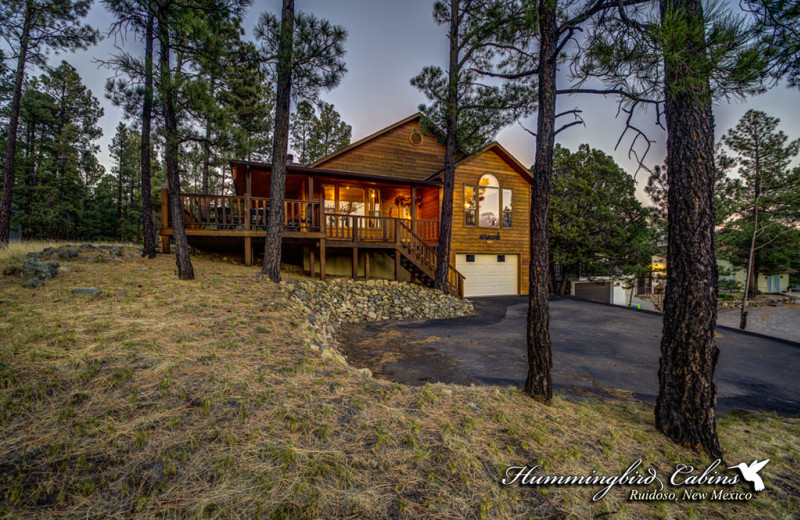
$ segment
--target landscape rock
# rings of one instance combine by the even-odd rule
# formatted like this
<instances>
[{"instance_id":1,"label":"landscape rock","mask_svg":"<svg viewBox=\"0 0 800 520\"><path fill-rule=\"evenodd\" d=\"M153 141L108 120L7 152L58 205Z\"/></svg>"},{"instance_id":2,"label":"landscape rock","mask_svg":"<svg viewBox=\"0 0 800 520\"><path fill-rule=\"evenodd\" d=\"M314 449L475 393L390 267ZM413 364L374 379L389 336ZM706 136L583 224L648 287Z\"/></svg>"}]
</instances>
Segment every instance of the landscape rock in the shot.
<instances>
[{"instance_id":1,"label":"landscape rock","mask_svg":"<svg viewBox=\"0 0 800 520\"><path fill-rule=\"evenodd\" d=\"M44 285L44 282L40 279L35 277L29 279L22 284L23 287L31 288L40 287Z\"/></svg>"},{"instance_id":2,"label":"landscape rock","mask_svg":"<svg viewBox=\"0 0 800 520\"><path fill-rule=\"evenodd\" d=\"M3 273L6 276L12 276L17 274L21 271L18 265L11 265L4 268Z\"/></svg>"},{"instance_id":3,"label":"landscape rock","mask_svg":"<svg viewBox=\"0 0 800 520\"><path fill-rule=\"evenodd\" d=\"M25 277L30 278L37 278L41 280L45 280L52 279L57 271L57 269L53 272L48 265L37 258L29 258L20 266L20 270Z\"/></svg>"},{"instance_id":4,"label":"landscape rock","mask_svg":"<svg viewBox=\"0 0 800 520\"><path fill-rule=\"evenodd\" d=\"M281 282L281 286L294 307L296 316L306 316L306 321L301 328L307 328L308 338L305 343L314 352L319 352L322 358L347 365L347 361L340 353L334 335L341 324L388 320L451 318L473 314L474 310L471 302L416 284L382 280L357 281L349 279L336 279L326 282L311 280L292 280Z\"/></svg>"},{"instance_id":5,"label":"landscape rock","mask_svg":"<svg viewBox=\"0 0 800 520\"><path fill-rule=\"evenodd\" d=\"M102 253L98 253L89 259L89 262L94 263L104 263L107 261Z\"/></svg>"},{"instance_id":6,"label":"landscape rock","mask_svg":"<svg viewBox=\"0 0 800 520\"><path fill-rule=\"evenodd\" d=\"M97 288L81 288L77 289L74 289L72 292L77 295L98 296L101 292L101 290Z\"/></svg>"}]
</instances>

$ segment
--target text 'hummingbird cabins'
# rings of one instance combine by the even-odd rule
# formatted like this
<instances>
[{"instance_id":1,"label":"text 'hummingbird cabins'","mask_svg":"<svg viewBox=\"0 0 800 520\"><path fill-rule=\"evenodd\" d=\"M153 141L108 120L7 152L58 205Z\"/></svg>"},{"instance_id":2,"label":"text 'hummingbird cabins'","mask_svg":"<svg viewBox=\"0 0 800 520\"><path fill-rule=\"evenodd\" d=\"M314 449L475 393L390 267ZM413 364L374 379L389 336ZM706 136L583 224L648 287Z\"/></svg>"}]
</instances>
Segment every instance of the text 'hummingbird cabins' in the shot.
<instances>
[{"instance_id":1,"label":"text 'hummingbird cabins'","mask_svg":"<svg viewBox=\"0 0 800 520\"><path fill-rule=\"evenodd\" d=\"M283 262L298 264L313 276L351 276L355 278L384 278L433 284L438 238L445 147L439 138L427 134L420 128L421 114L415 114L309 165L287 164L283 241ZM460 154L456 169L449 278L450 292L464 296L527 294L528 284L530 192L532 180L529 171L496 142L472 154ZM194 248L215 251L243 251L246 265L253 262L253 251L262 252L269 209L270 164L233 160L232 165L236 196L180 193L187 239ZM163 249L168 252L172 229L164 226L161 231ZM166 193L162 194L162 211L167 212Z\"/></svg>"}]
</instances>

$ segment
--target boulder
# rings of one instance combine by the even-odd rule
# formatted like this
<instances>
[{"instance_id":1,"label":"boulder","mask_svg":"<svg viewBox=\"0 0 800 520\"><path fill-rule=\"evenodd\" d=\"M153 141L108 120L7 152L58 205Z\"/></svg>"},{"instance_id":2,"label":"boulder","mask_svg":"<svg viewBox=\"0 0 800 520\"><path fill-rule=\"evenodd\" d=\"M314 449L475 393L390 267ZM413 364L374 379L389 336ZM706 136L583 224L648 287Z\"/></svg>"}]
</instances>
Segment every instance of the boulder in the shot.
<instances>
[{"instance_id":1,"label":"boulder","mask_svg":"<svg viewBox=\"0 0 800 520\"><path fill-rule=\"evenodd\" d=\"M79 256L78 249L74 248L66 249L61 247L58 252L58 257L62 259L66 259L75 258Z\"/></svg>"},{"instance_id":2,"label":"boulder","mask_svg":"<svg viewBox=\"0 0 800 520\"><path fill-rule=\"evenodd\" d=\"M55 260L48 262L47 265L53 277L58 274L60 266L59 262Z\"/></svg>"},{"instance_id":3,"label":"boulder","mask_svg":"<svg viewBox=\"0 0 800 520\"><path fill-rule=\"evenodd\" d=\"M22 284L23 287L32 288L40 287L44 285L44 283L41 279L34 277L29 279Z\"/></svg>"},{"instance_id":4,"label":"boulder","mask_svg":"<svg viewBox=\"0 0 800 520\"><path fill-rule=\"evenodd\" d=\"M52 279L54 275L49 266L37 258L29 258L20 266L20 270L26 278L31 278L35 277L44 280Z\"/></svg>"}]
</instances>

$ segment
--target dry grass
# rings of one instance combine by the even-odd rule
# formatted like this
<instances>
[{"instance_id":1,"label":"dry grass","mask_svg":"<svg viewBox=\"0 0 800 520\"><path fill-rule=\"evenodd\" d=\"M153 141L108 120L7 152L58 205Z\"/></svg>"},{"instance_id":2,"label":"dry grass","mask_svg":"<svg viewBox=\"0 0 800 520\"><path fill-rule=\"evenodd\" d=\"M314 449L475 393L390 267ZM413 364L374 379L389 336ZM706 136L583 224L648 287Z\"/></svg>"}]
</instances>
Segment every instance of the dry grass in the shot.
<instances>
[{"instance_id":1,"label":"dry grass","mask_svg":"<svg viewBox=\"0 0 800 520\"><path fill-rule=\"evenodd\" d=\"M560 397L547 408L515 392L492 388L426 386L414 388L364 377L349 368L323 361L302 346L306 326L277 287L256 276L258 270L195 256L196 282L178 282L172 257L161 255L153 261L137 258L99 265L74 262L40 289L23 289L16 278L0 279L0 517L385 518L589 518L608 512L603 518L794 518L799 514L800 421L763 414L723 417L718 428L729 460L772 459L762 473L769 489L747 503L628 503L624 489L615 489L599 504L590 501L597 488L548 488L541 491L497 484L505 466L538 461L553 473L619 472L638 457L665 472L679 462L706 464L698 455L667 442L652 426L652 408L631 402L570 401ZM70 292L77 287L98 287L104 292L98 298L77 297Z\"/></svg>"}]
</instances>

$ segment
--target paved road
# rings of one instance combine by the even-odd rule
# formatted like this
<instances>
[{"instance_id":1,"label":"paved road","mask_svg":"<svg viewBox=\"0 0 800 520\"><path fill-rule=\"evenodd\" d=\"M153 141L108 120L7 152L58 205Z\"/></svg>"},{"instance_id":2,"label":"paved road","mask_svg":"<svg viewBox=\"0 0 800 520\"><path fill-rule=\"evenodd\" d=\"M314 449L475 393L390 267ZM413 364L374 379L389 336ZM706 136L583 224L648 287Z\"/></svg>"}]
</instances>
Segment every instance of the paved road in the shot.
<instances>
[{"instance_id":1,"label":"paved road","mask_svg":"<svg viewBox=\"0 0 800 520\"><path fill-rule=\"evenodd\" d=\"M791 304L778 307L759 307L749 308L747 330L793 341L800 342L800 304ZM738 328L740 317L740 309L729 309L720 312L718 316L718 323L729 327Z\"/></svg>"},{"instance_id":2,"label":"paved road","mask_svg":"<svg viewBox=\"0 0 800 520\"><path fill-rule=\"evenodd\" d=\"M340 338L349 361L357 367L367 366L377 375L412 384L421 384L427 381L509 385L522 386L526 374L525 329L527 302L526 297L499 297L476 300L476 316L455 319L406 322L388 322L344 327ZM629 396L653 403L656 397L661 315L572 299L554 298L551 302L551 334L554 352L554 383L556 388L581 394L591 393L619 397ZM722 327L718 331L718 343L721 353L716 377L719 410L742 409L768 410L793 414L800 414L800 391L796 377L800 369L800 344L743 333Z\"/></svg>"}]
</instances>

